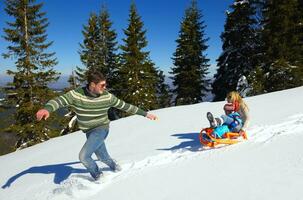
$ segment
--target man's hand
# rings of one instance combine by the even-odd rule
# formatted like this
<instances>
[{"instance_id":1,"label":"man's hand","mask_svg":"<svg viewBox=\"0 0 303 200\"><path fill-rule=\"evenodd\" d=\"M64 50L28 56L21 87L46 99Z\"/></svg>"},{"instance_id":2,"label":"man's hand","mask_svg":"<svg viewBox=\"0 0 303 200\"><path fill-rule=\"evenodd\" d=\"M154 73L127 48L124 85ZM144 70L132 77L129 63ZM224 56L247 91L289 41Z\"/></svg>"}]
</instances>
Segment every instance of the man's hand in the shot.
<instances>
[{"instance_id":1,"label":"man's hand","mask_svg":"<svg viewBox=\"0 0 303 200\"><path fill-rule=\"evenodd\" d=\"M48 111L45 109L41 109L36 113L36 117L38 121L39 121L44 118L46 120L49 116L50 115Z\"/></svg>"},{"instance_id":2,"label":"man's hand","mask_svg":"<svg viewBox=\"0 0 303 200\"><path fill-rule=\"evenodd\" d=\"M149 114L149 113L145 116L151 120L157 120L158 118L158 117L152 114Z\"/></svg>"}]
</instances>

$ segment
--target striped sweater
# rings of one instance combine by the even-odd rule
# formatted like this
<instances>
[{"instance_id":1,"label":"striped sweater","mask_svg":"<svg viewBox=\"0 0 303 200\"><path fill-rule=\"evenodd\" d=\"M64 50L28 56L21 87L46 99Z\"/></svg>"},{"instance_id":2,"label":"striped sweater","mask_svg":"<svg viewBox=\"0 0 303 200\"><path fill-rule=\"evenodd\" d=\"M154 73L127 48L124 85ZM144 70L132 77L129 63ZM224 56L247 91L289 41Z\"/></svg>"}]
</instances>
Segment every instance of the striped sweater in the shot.
<instances>
[{"instance_id":1,"label":"striped sweater","mask_svg":"<svg viewBox=\"0 0 303 200\"><path fill-rule=\"evenodd\" d=\"M79 87L64 94L56 98L51 100L45 105L45 109L49 111L49 112L53 112L60 108L68 106L72 108L75 112L77 116L77 120L79 128L84 131L84 132L97 127L101 127L108 128L110 121L108 118L108 112L109 108L114 107L116 108L132 114L136 114L146 116L147 113L141 109L135 106L126 103L107 91L105 91L100 95L96 97L92 96L86 87Z\"/></svg>"}]
</instances>

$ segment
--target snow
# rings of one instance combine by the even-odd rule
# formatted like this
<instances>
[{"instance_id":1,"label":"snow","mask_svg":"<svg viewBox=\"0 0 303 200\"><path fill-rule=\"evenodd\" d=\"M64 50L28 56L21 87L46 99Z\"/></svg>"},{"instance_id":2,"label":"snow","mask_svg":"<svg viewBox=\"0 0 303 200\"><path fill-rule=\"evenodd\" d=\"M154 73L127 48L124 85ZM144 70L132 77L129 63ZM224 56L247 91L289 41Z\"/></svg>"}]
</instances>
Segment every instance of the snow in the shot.
<instances>
[{"instance_id":1,"label":"snow","mask_svg":"<svg viewBox=\"0 0 303 200\"><path fill-rule=\"evenodd\" d=\"M241 0L243 1L238 1L234 2L234 4L236 7L239 3L241 5L244 4L249 4L249 1L247 0Z\"/></svg>"},{"instance_id":2,"label":"snow","mask_svg":"<svg viewBox=\"0 0 303 200\"><path fill-rule=\"evenodd\" d=\"M167 108L153 111L160 119L156 121L151 121L140 116L133 116L112 122L109 136L106 142L109 152L122 165L122 171L117 173L112 172L98 161L105 174L99 182L93 182L88 173L78 160L78 154L85 140L85 135L81 132L77 132L47 141L43 143L0 157L0 199L11 200L64 200L79 199L83 200L116 199L132 200L137 199L151 200L158 199L172 199L179 200L183 199L198 200L205 198L209 200L216 199L272 199L276 200L283 199L302 199L303 192L301 188L303 184L303 110L302 106L303 98L303 87L251 97L245 99L250 109L252 119L248 132L249 140L230 146L226 146L213 149L202 149L198 140L198 134L202 127L209 126L205 116L207 111L212 111L216 116L223 113L222 108L225 102L205 103Z\"/></svg>"}]
</instances>

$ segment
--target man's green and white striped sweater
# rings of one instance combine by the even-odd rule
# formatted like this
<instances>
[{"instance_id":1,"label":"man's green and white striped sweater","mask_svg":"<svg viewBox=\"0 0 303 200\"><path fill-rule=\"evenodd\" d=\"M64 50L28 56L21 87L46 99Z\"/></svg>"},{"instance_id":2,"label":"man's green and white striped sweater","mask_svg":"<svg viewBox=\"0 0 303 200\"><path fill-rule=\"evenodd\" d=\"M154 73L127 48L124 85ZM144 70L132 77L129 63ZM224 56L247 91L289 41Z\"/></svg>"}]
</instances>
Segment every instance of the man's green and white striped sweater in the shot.
<instances>
[{"instance_id":1,"label":"man's green and white striped sweater","mask_svg":"<svg viewBox=\"0 0 303 200\"><path fill-rule=\"evenodd\" d=\"M108 112L109 108L114 107L116 108L132 114L136 114L146 116L147 114L146 112L139 108L130 104L126 103L107 91L104 91L101 95L93 96L86 87L79 87L64 94L50 101L45 105L45 109L49 111L49 112L53 112L60 108L64 107L69 106L74 110L77 116L77 120L79 128L84 131L84 132L97 127L101 127L108 128L110 121L108 118Z\"/></svg>"}]
</instances>

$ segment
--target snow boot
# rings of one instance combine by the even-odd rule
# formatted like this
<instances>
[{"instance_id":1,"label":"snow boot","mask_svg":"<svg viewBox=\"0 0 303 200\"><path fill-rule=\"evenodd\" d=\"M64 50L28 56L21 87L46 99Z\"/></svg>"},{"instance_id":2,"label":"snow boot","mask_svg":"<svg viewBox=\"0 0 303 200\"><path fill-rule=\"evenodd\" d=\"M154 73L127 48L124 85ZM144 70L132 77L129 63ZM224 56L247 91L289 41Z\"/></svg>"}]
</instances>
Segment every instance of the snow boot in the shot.
<instances>
[{"instance_id":1,"label":"snow boot","mask_svg":"<svg viewBox=\"0 0 303 200\"><path fill-rule=\"evenodd\" d=\"M114 160L112 159L113 160L105 161L104 163L109 166L112 171L117 172L122 170L121 166Z\"/></svg>"},{"instance_id":2,"label":"snow boot","mask_svg":"<svg viewBox=\"0 0 303 200\"><path fill-rule=\"evenodd\" d=\"M103 176L103 172L99 170L99 172L95 175L91 174L91 175L95 181L97 181Z\"/></svg>"},{"instance_id":3,"label":"snow boot","mask_svg":"<svg viewBox=\"0 0 303 200\"><path fill-rule=\"evenodd\" d=\"M217 122L213 116L214 115L210 112L207 112L207 118L209 121L211 129L212 128L218 127L216 126L218 125Z\"/></svg>"},{"instance_id":4,"label":"snow boot","mask_svg":"<svg viewBox=\"0 0 303 200\"><path fill-rule=\"evenodd\" d=\"M212 113L211 112L207 112L207 119L208 119L210 123L210 127L212 128L216 128L218 126L222 125L222 120L219 118L214 118Z\"/></svg>"},{"instance_id":5,"label":"snow boot","mask_svg":"<svg viewBox=\"0 0 303 200\"><path fill-rule=\"evenodd\" d=\"M122 170L121 166L114 160L113 161L111 165L109 165L109 166L112 171L117 172Z\"/></svg>"}]
</instances>

